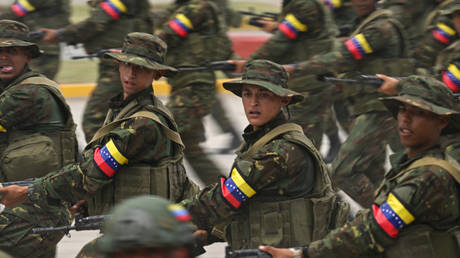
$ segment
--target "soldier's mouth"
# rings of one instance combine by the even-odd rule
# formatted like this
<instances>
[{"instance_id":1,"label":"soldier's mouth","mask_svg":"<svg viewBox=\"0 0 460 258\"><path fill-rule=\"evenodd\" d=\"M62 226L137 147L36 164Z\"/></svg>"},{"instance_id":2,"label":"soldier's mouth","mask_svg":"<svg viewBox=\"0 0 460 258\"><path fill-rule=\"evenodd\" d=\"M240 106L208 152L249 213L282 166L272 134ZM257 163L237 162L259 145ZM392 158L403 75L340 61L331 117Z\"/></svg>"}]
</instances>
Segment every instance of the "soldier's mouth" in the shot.
<instances>
[{"instance_id":1,"label":"soldier's mouth","mask_svg":"<svg viewBox=\"0 0 460 258\"><path fill-rule=\"evenodd\" d=\"M9 73L13 71L13 66L9 65L0 65L0 72L5 73Z\"/></svg>"}]
</instances>

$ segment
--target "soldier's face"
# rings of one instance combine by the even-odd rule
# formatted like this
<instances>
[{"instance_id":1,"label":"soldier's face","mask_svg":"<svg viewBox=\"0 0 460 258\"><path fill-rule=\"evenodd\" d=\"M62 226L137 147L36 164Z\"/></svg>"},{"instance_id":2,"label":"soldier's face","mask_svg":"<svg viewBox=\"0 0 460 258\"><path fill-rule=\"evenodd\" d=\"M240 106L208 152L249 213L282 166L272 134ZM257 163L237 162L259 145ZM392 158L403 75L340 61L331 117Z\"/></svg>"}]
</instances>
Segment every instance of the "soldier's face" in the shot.
<instances>
[{"instance_id":1,"label":"soldier's face","mask_svg":"<svg viewBox=\"0 0 460 258\"><path fill-rule=\"evenodd\" d=\"M435 145L437 142L442 129L446 127L448 123L448 117L439 115L416 107L405 103L400 104L397 117L400 140L403 145L408 148L408 153L409 157L413 156Z\"/></svg>"},{"instance_id":2,"label":"soldier's face","mask_svg":"<svg viewBox=\"0 0 460 258\"><path fill-rule=\"evenodd\" d=\"M352 5L355 11L359 17L363 17L368 15L374 11L376 6L376 0L352 0Z\"/></svg>"},{"instance_id":3,"label":"soldier's face","mask_svg":"<svg viewBox=\"0 0 460 258\"><path fill-rule=\"evenodd\" d=\"M270 121L275 117L281 112L281 108L285 106L290 102L290 98L286 97L281 97L276 95L262 87L253 85L244 85L242 89L242 100L245 112L247 118L249 123L253 126L254 130L256 130L265 124Z\"/></svg>"},{"instance_id":4,"label":"soldier's face","mask_svg":"<svg viewBox=\"0 0 460 258\"><path fill-rule=\"evenodd\" d=\"M25 48L21 47L0 47L0 79L5 80L13 79L14 78L21 74L26 64L31 60L31 56L29 51Z\"/></svg>"},{"instance_id":5,"label":"soldier's face","mask_svg":"<svg viewBox=\"0 0 460 258\"><path fill-rule=\"evenodd\" d=\"M159 79L163 74L159 71L148 69L131 63L119 62L119 69L121 82L123 87L124 99L128 97L149 87L152 87L153 80Z\"/></svg>"},{"instance_id":6,"label":"soldier's face","mask_svg":"<svg viewBox=\"0 0 460 258\"><path fill-rule=\"evenodd\" d=\"M460 36L460 11L457 11L452 14L452 18L455 29Z\"/></svg>"}]
</instances>

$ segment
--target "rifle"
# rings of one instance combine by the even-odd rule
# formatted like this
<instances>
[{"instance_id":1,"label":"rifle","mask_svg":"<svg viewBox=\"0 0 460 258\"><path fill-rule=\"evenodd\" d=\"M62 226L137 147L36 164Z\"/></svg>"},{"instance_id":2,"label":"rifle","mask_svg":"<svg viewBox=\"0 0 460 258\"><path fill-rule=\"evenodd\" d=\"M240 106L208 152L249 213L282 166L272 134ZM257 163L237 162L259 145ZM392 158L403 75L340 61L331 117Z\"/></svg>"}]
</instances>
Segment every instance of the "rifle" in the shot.
<instances>
[{"instance_id":1,"label":"rifle","mask_svg":"<svg viewBox=\"0 0 460 258\"><path fill-rule=\"evenodd\" d=\"M249 24L253 26L259 27L263 27L263 24L259 22L258 21L258 20L267 18L270 20L275 21L278 19L279 13L268 12L264 12L261 14L256 13L247 11L237 11L241 14L244 15L251 16L250 21L249 19Z\"/></svg>"},{"instance_id":2,"label":"rifle","mask_svg":"<svg viewBox=\"0 0 460 258\"><path fill-rule=\"evenodd\" d=\"M74 60L81 59L85 59L102 58L103 57L105 53L116 52L122 51L120 50L122 49L117 49L114 48L110 49L101 49L94 53L86 55L76 56L72 56L71 59Z\"/></svg>"},{"instance_id":3,"label":"rifle","mask_svg":"<svg viewBox=\"0 0 460 258\"><path fill-rule=\"evenodd\" d=\"M228 61L213 61L215 62L211 62L204 66L192 67L178 67L176 68L180 71L202 71L207 70L218 71L216 70L225 71L234 71L235 69L235 65L227 62Z\"/></svg>"},{"instance_id":4,"label":"rifle","mask_svg":"<svg viewBox=\"0 0 460 258\"><path fill-rule=\"evenodd\" d=\"M101 230L104 225L104 221L106 218L107 220L109 215L101 215L84 217L83 215L77 214L75 217L75 222L73 226L71 225L55 227L50 227L34 228L32 229L32 233L52 232L55 231L64 231L66 235L70 236L69 233L70 230L82 231L83 230Z\"/></svg>"},{"instance_id":5,"label":"rifle","mask_svg":"<svg viewBox=\"0 0 460 258\"><path fill-rule=\"evenodd\" d=\"M45 32L41 31L32 31L28 33L30 40L35 43L40 42L45 35Z\"/></svg>"},{"instance_id":6,"label":"rifle","mask_svg":"<svg viewBox=\"0 0 460 258\"><path fill-rule=\"evenodd\" d=\"M257 249L245 249L237 250L235 251L230 248L230 246L226 246L225 253L225 258L269 258L273 257L269 254L265 252L261 251Z\"/></svg>"},{"instance_id":7,"label":"rifle","mask_svg":"<svg viewBox=\"0 0 460 258\"><path fill-rule=\"evenodd\" d=\"M376 76L374 75L360 75L355 79L349 79L333 77L324 76L319 78L319 80L325 81L333 83L356 83L372 85L376 86L377 88L381 86L382 85L384 81ZM405 78L407 77L392 77L400 80Z\"/></svg>"}]
</instances>

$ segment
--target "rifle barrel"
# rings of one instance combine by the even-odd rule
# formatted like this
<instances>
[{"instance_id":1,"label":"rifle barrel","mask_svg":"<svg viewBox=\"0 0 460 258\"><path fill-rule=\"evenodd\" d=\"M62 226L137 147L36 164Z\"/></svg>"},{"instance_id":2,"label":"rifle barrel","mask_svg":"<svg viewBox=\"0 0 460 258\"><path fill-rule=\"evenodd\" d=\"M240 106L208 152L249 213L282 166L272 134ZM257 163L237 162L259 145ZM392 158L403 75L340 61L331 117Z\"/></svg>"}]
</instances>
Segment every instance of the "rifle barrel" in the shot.
<instances>
[{"instance_id":1,"label":"rifle barrel","mask_svg":"<svg viewBox=\"0 0 460 258\"><path fill-rule=\"evenodd\" d=\"M0 183L1 186L5 187L13 185L24 186L29 186L33 184L35 180L34 178L29 178L31 179L26 179L22 181L19 181L5 182Z\"/></svg>"}]
</instances>

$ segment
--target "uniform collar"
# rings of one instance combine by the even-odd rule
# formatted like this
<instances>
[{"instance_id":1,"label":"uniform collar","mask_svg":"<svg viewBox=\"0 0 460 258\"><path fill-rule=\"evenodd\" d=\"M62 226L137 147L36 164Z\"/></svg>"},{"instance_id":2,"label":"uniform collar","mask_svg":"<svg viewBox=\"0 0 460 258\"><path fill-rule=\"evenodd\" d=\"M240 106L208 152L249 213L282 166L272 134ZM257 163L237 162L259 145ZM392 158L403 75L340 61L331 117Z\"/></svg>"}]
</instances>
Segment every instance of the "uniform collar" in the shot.
<instances>
[{"instance_id":1,"label":"uniform collar","mask_svg":"<svg viewBox=\"0 0 460 258\"><path fill-rule=\"evenodd\" d=\"M287 120L285 117L283 112L280 112L277 116L267 123L261 127L256 131L253 131L253 129L252 125L248 125L245 129L243 135L244 140L248 143L253 143L273 129L279 125L283 124L287 122Z\"/></svg>"}]
</instances>

